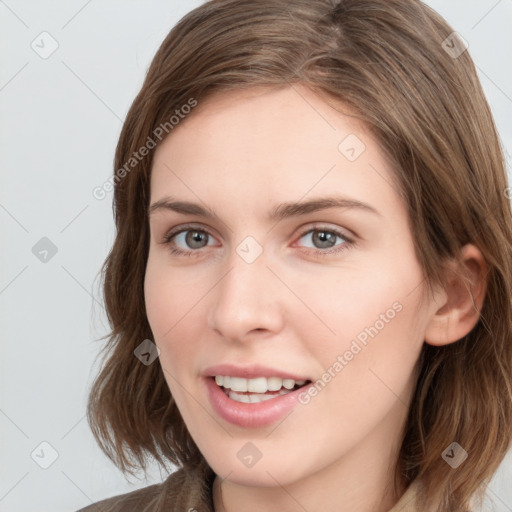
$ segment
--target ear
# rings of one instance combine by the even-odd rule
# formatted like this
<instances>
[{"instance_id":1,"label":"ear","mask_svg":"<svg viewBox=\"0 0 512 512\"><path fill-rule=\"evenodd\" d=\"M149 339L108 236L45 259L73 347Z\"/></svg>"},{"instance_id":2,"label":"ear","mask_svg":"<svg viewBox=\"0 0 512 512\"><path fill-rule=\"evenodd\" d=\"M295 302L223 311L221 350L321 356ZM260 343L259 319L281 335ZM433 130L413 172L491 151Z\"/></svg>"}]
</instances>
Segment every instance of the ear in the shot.
<instances>
[{"instance_id":1,"label":"ear","mask_svg":"<svg viewBox=\"0 0 512 512\"><path fill-rule=\"evenodd\" d=\"M440 346L458 341L470 332L478 322L487 289L487 265L479 249L470 243L461 248L463 265L451 260L447 268L445 287L436 294L432 305L433 311L425 331L425 342L431 345Z\"/></svg>"}]
</instances>

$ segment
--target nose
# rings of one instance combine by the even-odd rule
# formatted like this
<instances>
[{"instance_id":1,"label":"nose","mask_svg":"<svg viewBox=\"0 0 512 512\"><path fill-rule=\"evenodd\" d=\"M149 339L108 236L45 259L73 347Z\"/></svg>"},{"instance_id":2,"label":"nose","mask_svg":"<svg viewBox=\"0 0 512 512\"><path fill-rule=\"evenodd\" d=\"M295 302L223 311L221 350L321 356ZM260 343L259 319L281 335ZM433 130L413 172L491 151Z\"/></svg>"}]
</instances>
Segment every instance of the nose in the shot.
<instances>
[{"instance_id":1,"label":"nose","mask_svg":"<svg viewBox=\"0 0 512 512\"><path fill-rule=\"evenodd\" d=\"M284 308L283 294L287 290L276 276L267 266L268 262L264 251L254 262L248 263L234 250L227 262L227 271L218 283L211 298L211 305L208 317L208 326L227 340L238 342L246 342L257 333L263 334L278 333L283 328Z\"/></svg>"}]
</instances>

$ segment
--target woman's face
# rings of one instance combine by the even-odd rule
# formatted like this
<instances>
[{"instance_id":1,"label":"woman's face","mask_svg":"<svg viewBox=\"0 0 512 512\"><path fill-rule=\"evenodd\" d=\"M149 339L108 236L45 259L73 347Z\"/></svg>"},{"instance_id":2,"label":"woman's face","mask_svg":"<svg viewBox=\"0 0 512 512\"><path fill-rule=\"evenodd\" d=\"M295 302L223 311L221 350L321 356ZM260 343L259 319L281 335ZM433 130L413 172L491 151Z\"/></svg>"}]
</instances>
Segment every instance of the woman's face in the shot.
<instances>
[{"instance_id":1,"label":"woman's face","mask_svg":"<svg viewBox=\"0 0 512 512\"><path fill-rule=\"evenodd\" d=\"M423 275L415 254L406 209L392 181L392 171L375 142L359 122L332 109L310 90L298 85L276 91L257 89L217 94L199 104L156 150L152 171L150 205L157 205L150 212L151 240L145 280L145 296L147 313L166 381L194 441L216 473L239 485L282 486L335 466L348 480L362 467L366 475L380 470L395 455L416 378L415 367L434 305L422 305ZM234 377L253 376L254 382L240 378L218 381L240 390L229 398L211 375ZM301 380L313 382L294 392L282 395L268 388L301 384ZM171 208L171 202L192 203L196 211ZM246 381L257 394L242 391ZM353 201L337 207L334 201ZM165 243L166 236L181 231ZM210 368L230 364L233 368ZM278 380L292 375L296 380Z\"/></svg>"}]
</instances>

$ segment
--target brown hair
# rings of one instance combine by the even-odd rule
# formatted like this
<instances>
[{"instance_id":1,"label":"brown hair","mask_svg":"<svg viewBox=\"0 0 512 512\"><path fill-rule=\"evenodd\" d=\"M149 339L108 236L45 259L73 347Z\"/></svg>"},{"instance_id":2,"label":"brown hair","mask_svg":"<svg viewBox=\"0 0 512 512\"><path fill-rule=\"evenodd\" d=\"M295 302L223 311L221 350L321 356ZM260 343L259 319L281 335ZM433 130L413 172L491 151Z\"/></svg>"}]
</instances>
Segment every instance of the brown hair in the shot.
<instances>
[{"instance_id":1,"label":"brown hair","mask_svg":"<svg viewBox=\"0 0 512 512\"><path fill-rule=\"evenodd\" d=\"M488 267L487 292L478 324L461 341L440 347L424 344L419 363L419 376L396 465L395 483L420 478L424 483L423 505L435 506L438 512L468 508L474 495L483 498L486 486L510 447L512 416L512 214L506 191L505 161L493 119L468 51L456 56L449 48L459 48L453 38L453 29L433 10L418 0L212 0L191 11L173 28L156 53L143 84L128 113L118 143L115 158L114 214L117 231L115 241L102 269L104 299L111 329L106 346L107 359L92 388L88 405L88 419L95 437L106 454L126 473L139 466L145 469L148 455L164 466L168 462L189 468L205 460L189 434L166 383L159 364L143 365L132 352L145 339L154 339L146 316L143 285L149 244L148 205L153 150L120 177L119 172L162 123L166 123L178 109L192 98L200 102L216 91L257 86L282 87L301 83L326 99L347 107L366 123L381 148L393 164L401 193L406 202L417 256L429 285L443 283L444 261L459 258L462 245L473 242L481 251ZM467 461L454 470L441 458L443 451L455 440L469 453Z\"/></svg>"}]
</instances>

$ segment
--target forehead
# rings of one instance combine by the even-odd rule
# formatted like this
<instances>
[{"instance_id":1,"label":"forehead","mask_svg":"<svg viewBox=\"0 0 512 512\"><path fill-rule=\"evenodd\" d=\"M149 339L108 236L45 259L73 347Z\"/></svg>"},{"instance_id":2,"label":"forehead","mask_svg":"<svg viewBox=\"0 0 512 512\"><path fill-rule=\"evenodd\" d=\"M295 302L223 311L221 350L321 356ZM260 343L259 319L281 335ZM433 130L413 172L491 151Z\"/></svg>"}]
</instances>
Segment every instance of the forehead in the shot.
<instances>
[{"instance_id":1,"label":"forehead","mask_svg":"<svg viewBox=\"0 0 512 512\"><path fill-rule=\"evenodd\" d=\"M178 125L156 150L151 177L151 200L157 200L164 193L182 195L184 199L195 200L199 197L217 198L242 196L246 198L246 207L254 195L266 205L274 203L271 199L295 201L307 195L314 196L337 193L355 197L369 203L380 204L399 202L391 166L364 124L342 105L334 107L305 87L295 86L278 89L258 88L218 92L199 103L192 113Z\"/></svg>"}]
</instances>

